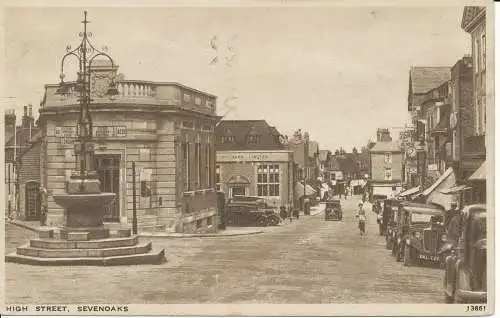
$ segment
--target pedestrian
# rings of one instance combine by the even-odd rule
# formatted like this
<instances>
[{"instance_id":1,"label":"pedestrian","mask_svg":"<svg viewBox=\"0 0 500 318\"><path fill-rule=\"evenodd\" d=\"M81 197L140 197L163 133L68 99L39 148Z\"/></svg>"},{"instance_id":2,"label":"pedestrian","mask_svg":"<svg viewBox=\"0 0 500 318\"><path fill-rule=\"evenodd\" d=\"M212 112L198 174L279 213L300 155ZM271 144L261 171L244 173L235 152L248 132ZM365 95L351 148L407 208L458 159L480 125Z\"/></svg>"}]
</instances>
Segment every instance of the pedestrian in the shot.
<instances>
[{"instance_id":1,"label":"pedestrian","mask_svg":"<svg viewBox=\"0 0 500 318\"><path fill-rule=\"evenodd\" d=\"M361 201L358 205L358 212L356 216L356 217L358 220L358 226L360 233L360 237L362 237L364 236L366 231L365 227L366 219L366 213L363 207L363 203Z\"/></svg>"},{"instance_id":2,"label":"pedestrian","mask_svg":"<svg viewBox=\"0 0 500 318\"><path fill-rule=\"evenodd\" d=\"M445 226L447 233L447 240L456 245L459 239L461 231L461 221L462 217L460 211L457 207L458 206L456 201L451 202L451 209L446 212Z\"/></svg>"},{"instance_id":3,"label":"pedestrian","mask_svg":"<svg viewBox=\"0 0 500 318\"><path fill-rule=\"evenodd\" d=\"M344 193L344 199L347 200L348 189L346 186Z\"/></svg>"},{"instance_id":4,"label":"pedestrian","mask_svg":"<svg viewBox=\"0 0 500 318\"><path fill-rule=\"evenodd\" d=\"M291 206L290 206L288 210L288 215L290 224L291 224L293 219L293 215L291 214L293 214L293 210Z\"/></svg>"},{"instance_id":5,"label":"pedestrian","mask_svg":"<svg viewBox=\"0 0 500 318\"><path fill-rule=\"evenodd\" d=\"M284 221L286 222L287 218L287 213L288 215L287 211L288 207L286 206L280 206L280 218Z\"/></svg>"}]
</instances>

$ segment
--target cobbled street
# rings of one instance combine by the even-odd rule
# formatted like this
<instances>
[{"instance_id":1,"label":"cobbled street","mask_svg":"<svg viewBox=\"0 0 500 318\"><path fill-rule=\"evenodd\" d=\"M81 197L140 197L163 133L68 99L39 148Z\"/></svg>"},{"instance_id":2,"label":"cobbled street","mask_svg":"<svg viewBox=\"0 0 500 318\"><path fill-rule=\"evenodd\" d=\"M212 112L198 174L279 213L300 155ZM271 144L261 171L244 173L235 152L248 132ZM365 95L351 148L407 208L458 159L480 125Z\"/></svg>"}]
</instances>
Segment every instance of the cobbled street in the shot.
<instances>
[{"instance_id":1,"label":"cobbled street","mask_svg":"<svg viewBox=\"0 0 500 318\"><path fill-rule=\"evenodd\" d=\"M438 303L442 302L442 270L428 267L404 267L402 263L398 263L385 247L385 237L379 236L375 215L371 211L371 206L365 205L368 217L367 236L360 238L355 217L356 206L360 199L356 196L341 201L344 214L344 221L325 221L323 213L313 216L304 217L261 234L234 237L153 239L154 246L165 248L168 262L159 266L89 267L43 267L6 263L6 291L7 303L178 303ZM8 253L34 236L30 232L8 224L6 231Z\"/></svg>"}]
</instances>

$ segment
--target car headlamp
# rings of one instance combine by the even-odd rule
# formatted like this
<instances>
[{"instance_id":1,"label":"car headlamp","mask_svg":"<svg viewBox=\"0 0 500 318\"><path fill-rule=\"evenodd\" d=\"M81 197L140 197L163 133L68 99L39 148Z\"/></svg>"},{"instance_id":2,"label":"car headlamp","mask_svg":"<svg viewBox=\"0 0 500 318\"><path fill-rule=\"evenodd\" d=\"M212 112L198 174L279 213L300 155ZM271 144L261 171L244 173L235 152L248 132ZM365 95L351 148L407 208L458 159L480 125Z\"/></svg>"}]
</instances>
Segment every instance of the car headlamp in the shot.
<instances>
[{"instance_id":1,"label":"car headlamp","mask_svg":"<svg viewBox=\"0 0 500 318\"><path fill-rule=\"evenodd\" d=\"M420 238L421 233L419 232L415 232L414 237L418 239Z\"/></svg>"},{"instance_id":2,"label":"car headlamp","mask_svg":"<svg viewBox=\"0 0 500 318\"><path fill-rule=\"evenodd\" d=\"M441 241L446 241L447 239L447 235L445 234L444 233L441 237Z\"/></svg>"},{"instance_id":3,"label":"car headlamp","mask_svg":"<svg viewBox=\"0 0 500 318\"><path fill-rule=\"evenodd\" d=\"M409 245L410 245L410 239L406 239L406 244Z\"/></svg>"}]
</instances>

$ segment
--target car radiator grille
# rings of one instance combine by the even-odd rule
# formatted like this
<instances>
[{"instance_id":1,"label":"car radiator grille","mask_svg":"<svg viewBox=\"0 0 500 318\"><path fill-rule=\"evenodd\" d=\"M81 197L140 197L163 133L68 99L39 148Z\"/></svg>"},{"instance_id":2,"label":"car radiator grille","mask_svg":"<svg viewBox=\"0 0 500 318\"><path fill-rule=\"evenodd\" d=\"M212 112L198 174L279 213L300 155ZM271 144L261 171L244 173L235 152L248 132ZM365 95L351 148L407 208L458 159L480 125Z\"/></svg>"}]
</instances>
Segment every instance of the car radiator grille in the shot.
<instances>
[{"instance_id":1,"label":"car radiator grille","mask_svg":"<svg viewBox=\"0 0 500 318\"><path fill-rule=\"evenodd\" d=\"M438 233L436 230L424 230L423 236L424 248L426 250L432 252L437 252L439 240Z\"/></svg>"}]
</instances>

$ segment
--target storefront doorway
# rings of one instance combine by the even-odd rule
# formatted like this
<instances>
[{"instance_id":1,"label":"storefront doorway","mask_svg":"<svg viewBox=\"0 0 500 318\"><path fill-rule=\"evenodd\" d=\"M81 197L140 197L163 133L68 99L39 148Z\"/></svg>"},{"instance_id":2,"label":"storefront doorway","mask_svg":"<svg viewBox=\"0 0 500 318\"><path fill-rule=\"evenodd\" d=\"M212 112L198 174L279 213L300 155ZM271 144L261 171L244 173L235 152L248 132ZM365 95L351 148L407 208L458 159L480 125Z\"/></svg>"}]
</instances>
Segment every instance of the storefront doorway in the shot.
<instances>
[{"instance_id":1,"label":"storefront doorway","mask_svg":"<svg viewBox=\"0 0 500 318\"><path fill-rule=\"evenodd\" d=\"M116 197L105 209L104 222L120 222L120 168L121 155L95 155L95 164L94 166L101 183L101 191L115 193Z\"/></svg>"},{"instance_id":2,"label":"storefront doorway","mask_svg":"<svg viewBox=\"0 0 500 318\"><path fill-rule=\"evenodd\" d=\"M28 181L25 185L25 217L26 221L40 220L41 205L40 186L39 181Z\"/></svg>"}]
</instances>

